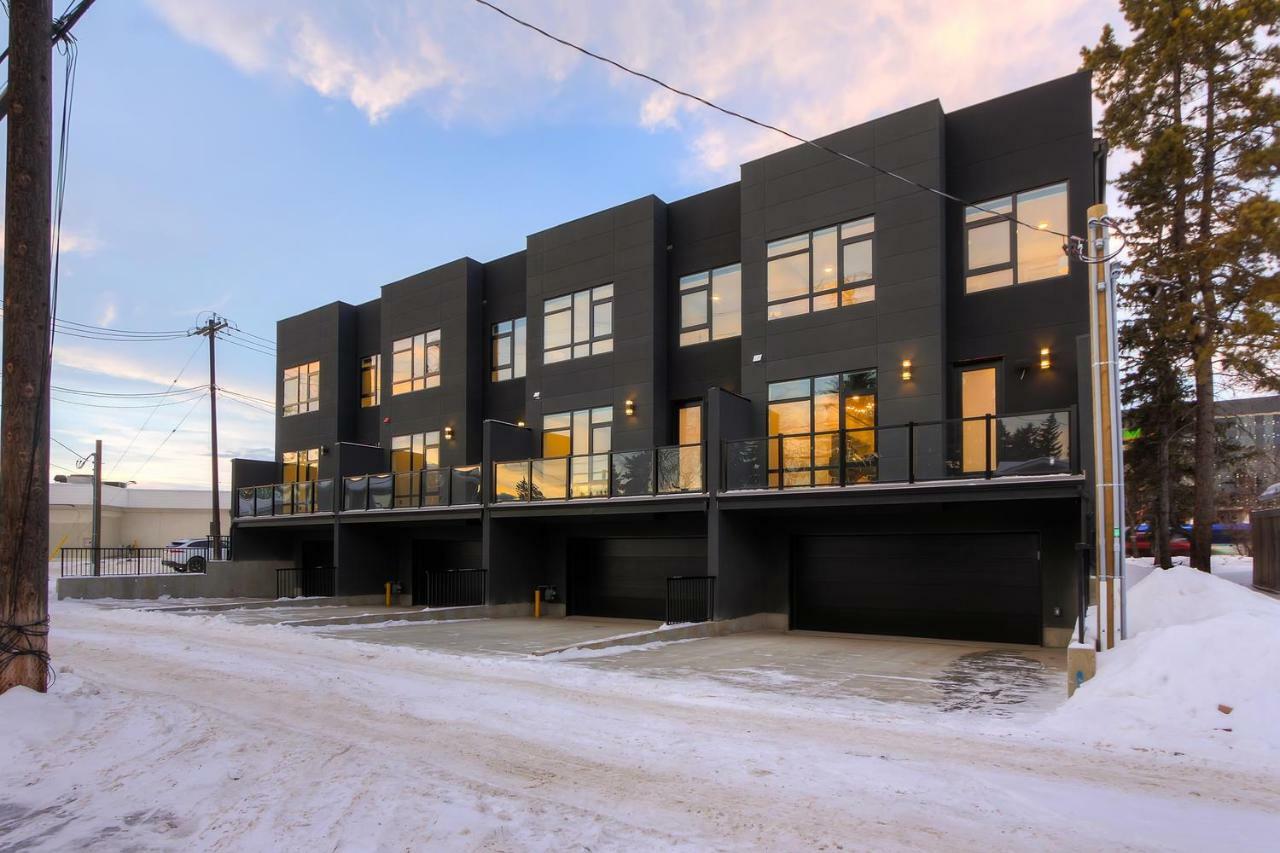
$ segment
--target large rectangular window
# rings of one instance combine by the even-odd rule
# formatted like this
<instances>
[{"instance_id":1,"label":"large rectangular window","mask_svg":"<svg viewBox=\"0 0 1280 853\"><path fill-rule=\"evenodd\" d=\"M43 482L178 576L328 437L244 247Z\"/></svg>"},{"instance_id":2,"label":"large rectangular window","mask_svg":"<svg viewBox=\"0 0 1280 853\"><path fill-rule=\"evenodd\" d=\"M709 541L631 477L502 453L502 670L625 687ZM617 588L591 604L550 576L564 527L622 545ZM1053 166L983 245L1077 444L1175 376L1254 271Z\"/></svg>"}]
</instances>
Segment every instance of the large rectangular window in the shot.
<instances>
[{"instance_id":1,"label":"large rectangular window","mask_svg":"<svg viewBox=\"0 0 1280 853\"><path fill-rule=\"evenodd\" d=\"M569 490L573 497L608 495L609 471L609 453L611 449L612 407L606 406L546 415L543 419L542 446L543 458L571 457L568 461Z\"/></svg>"},{"instance_id":2,"label":"large rectangular window","mask_svg":"<svg viewBox=\"0 0 1280 853\"><path fill-rule=\"evenodd\" d=\"M497 382L524 377L526 373L526 319L521 317L493 324L491 331L491 382Z\"/></svg>"},{"instance_id":3,"label":"large rectangular window","mask_svg":"<svg viewBox=\"0 0 1280 853\"><path fill-rule=\"evenodd\" d=\"M770 486L778 487L780 477L783 487L839 484L842 445L846 464L845 481L854 482L875 477L874 465L876 449L876 370L871 369L832 375L770 383L768 387L768 465Z\"/></svg>"},{"instance_id":4,"label":"large rectangular window","mask_svg":"<svg viewBox=\"0 0 1280 853\"><path fill-rule=\"evenodd\" d=\"M397 395L440 386L441 342L441 331L436 329L393 341L392 349L393 361L392 394Z\"/></svg>"},{"instance_id":5,"label":"large rectangular window","mask_svg":"<svg viewBox=\"0 0 1280 853\"><path fill-rule=\"evenodd\" d=\"M1051 232L1067 233L1068 205L1068 186L1065 182L1021 192L981 203L981 207L969 207L966 211L966 293L974 293L1067 275L1068 259L1063 249L1063 238ZM1014 219L1028 224L1017 224Z\"/></svg>"},{"instance_id":6,"label":"large rectangular window","mask_svg":"<svg viewBox=\"0 0 1280 853\"><path fill-rule=\"evenodd\" d=\"M391 465L394 483L394 502L397 507L418 506L421 489L420 470L439 467L439 456L440 434L438 430L421 433L393 436L391 444Z\"/></svg>"},{"instance_id":7,"label":"large rectangular window","mask_svg":"<svg viewBox=\"0 0 1280 853\"><path fill-rule=\"evenodd\" d=\"M282 412L284 417L317 411L320 404L320 361L315 361L285 369L283 373Z\"/></svg>"},{"instance_id":8,"label":"large rectangular window","mask_svg":"<svg viewBox=\"0 0 1280 853\"><path fill-rule=\"evenodd\" d=\"M614 289L612 283L545 300L544 305L544 363L549 364L613 351L613 305Z\"/></svg>"},{"instance_id":9,"label":"large rectangular window","mask_svg":"<svg viewBox=\"0 0 1280 853\"><path fill-rule=\"evenodd\" d=\"M361 407L376 407L380 405L381 367L380 353L369 356L363 357L361 361Z\"/></svg>"},{"instance_id":10,"label":"large rectangular window","mask_svg":"<svg viewBox=\"0 0 1280 853\"><path fill-rule=\"evenodd\" d=\"M680 281L680 345L685 346L739 336L741 332L741 267L739 263L682 277Z\"/></svg>"},{"instance_id":11,"label":"large rectangular window","mask_svg":"<svg viewBox=\"0 0 1280 853\"><path fill-rule=\"evenodd\" d=\"M303 482L310 482L318 479L318 467L320 452L319 447L301 450L282 452L282 482L286 483Z\"/></svg>"},{"instance_id":12,"label":"large rectangular window","mask_svg":"<svg viewBox=\"0 0 1280 853\"><path fill-rule=\"evenodd\" d=\"M875 297L874 272L874 241L875 223L873 216L770 242L767 246L767 278L768 320L873 301Z\"/></svg>"}]
</instances>

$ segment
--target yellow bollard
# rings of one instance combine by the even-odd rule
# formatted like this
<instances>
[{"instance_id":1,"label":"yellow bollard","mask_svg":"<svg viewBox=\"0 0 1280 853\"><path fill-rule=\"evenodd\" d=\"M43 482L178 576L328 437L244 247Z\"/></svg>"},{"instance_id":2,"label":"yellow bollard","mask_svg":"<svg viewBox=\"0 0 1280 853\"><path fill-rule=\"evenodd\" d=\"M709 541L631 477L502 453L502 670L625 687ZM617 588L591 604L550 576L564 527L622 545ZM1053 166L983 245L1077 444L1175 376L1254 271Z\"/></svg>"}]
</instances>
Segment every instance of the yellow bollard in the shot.
<instances>
[{"instance_id":1,"label":"yellow bollard","mask_svg":"<svg viewBox=\"0 0 1280 853\"><path fill-rule=\"evenodd\" d=\"M389 609L392 605L392 582L386 582L385 587L385 606Z\"/></svg>"},{"instance_id":2,"label":"yellow bollard","mask_svg":"<svg viewBox=\"0 0 1280 853\"><path fill-rule=\"evenodd\" d=\"M542 594L541 589L535 589L534 596L534 619L540 619L541 613Z\"/></svg>"}]
</instances>

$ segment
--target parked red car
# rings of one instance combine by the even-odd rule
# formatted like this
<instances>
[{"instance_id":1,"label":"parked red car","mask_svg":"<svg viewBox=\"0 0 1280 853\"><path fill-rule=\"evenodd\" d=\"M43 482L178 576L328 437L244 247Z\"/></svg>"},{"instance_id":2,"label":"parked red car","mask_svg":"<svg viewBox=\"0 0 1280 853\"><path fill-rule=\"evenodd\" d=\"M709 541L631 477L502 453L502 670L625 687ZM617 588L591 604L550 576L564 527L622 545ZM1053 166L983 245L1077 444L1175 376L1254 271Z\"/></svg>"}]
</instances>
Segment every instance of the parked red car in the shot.
<instances>
[{"instance_id":1,"label":"parked red car","mask_svg":"<svg viewBox=\"0 0 1280 853\"><path fill-rule=\"evenodd\" d=\"M1135 557L1151 557L1153 545L1151 530L1144 531L1134 531L1130 534L1129 541L1128 555ZM1183 532L1175 531L1170 534L1169 546L1170 556L1189 556L1191 547L1189 540Z\"/></svg>"}]
</instances>

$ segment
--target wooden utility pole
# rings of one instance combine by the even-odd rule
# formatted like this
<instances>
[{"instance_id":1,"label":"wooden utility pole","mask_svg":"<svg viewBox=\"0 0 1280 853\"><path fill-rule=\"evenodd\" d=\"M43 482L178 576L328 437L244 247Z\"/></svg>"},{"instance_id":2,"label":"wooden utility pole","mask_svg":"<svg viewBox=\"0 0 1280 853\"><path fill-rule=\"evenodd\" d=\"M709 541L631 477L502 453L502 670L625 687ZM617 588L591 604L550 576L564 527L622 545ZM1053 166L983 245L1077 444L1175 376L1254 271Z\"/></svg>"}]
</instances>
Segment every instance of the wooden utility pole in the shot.
<instances>
[{"instance_id":1,"label":"wooden utility pole","mask_svg":"<svg viewBox=\"0 0 1280 853\"><path fill-rule=\"evenodd\" d=\"M47 689L48 577L48 499L49 407L51 166L52 102L51 0L23 0L10 4L9 25L7 163L5 190L4 302L5 328L3 347L4 404L0 421L0 694L17 685L43 692Z\"/></svg>"},{"instance_id":2,"label":"wooden utility pole","mask_svg":"<svg viewBox=\"0 0 1280 853\"><path fill-rule=\"evenodd\" d=\"M93 482L92 526L93 572L94 576L99 576L101 572L101 526L102 504L102 440L95 440Z\"/></svg>"},{"instance_id":3,"label":"wooden utility pole","mask_svg":"<svg viewBox=\"0 0 1280 853\"><path fill-rule=\"evenodd\" d=\"M216 392L216 368L215 345L217 332L227 328L229 324L225 319L213 314L204 326L197 329L196 334L207 336L209 344L209 376L211 432L212 504L211 543L211 557L215 560L221 560L221 537L219 479L219 465L217 435Z\"/></svg>"},{"instance_id":4,"label":"wooden utility pole","mask_svg":"<svg viewBox=\"0 0 1280 853\"><path fill-rule=\"evenodd\" d=\"M1113 648L1117 638L1123 639L1126 633L1123 544L1125 523L1116 323L1115 292L1108 262L1088 263L1089 281L1093 443L1093 455L1096 572L1097 648L1102 651ZM1098 203L1088 209L1087 251L1096 258L1107 255L1107 205Z\"/></svg>"}]
</instances>

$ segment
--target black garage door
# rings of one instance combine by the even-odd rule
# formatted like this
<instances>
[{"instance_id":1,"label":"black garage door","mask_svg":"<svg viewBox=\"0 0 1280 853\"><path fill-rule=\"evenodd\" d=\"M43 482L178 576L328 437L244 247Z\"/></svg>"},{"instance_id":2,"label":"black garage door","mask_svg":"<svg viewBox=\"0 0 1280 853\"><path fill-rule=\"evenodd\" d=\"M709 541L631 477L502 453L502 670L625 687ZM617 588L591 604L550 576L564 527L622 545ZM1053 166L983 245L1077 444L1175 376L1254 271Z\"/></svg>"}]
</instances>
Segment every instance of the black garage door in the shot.
<instances>
[{"instance_id":1,"label":"black garage door","mask_svg":"<svg viewBox=\"0 0 1280 853\"><path fill-rule=\"evenodd\" d=\"M800 537L794 542L792 582L793 593L792 626L799 629L1037 644L1041 643L1040 578L1037 535L1029 533Z\"/></svg>"},{"instance_id":2,"label":"black garage door","mask_svg":"<svg viewBox=\"0 0 1280 853\"><path fill-rule=\"evenodd\" d=\"M697 538L611 538L574 540L569 543L568 611L572 615L583 615L661 620L665 618L666 578L670 576L706 574L705 540Z\"/></svg>"}]
</instances>

